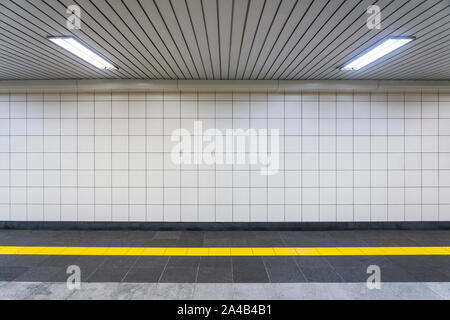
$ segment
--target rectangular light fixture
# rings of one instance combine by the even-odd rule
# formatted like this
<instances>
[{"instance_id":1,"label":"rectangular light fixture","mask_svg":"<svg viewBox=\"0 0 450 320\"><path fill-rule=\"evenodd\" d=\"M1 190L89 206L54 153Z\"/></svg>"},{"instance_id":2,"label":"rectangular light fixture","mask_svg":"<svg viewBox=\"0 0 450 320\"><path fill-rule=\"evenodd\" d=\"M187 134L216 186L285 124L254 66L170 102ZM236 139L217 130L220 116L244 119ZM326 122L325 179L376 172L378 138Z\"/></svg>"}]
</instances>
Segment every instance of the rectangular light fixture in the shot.
<instances>
[{"instance_id":1,"label":"rectangular light fixture","mask_svg":"<svg viewBox=\"0 0 450 320\"><path fill-rule=\"evenodd\" d=\"M361 55L341 68L341 70L358 70L380 58L397 49L415 39L414 37L388 37L371 49L365 53Z\"/></svg>"},{"instance_id":2,"label":"rectangular light fixture","mask_svg":"<svg viewBox=\"0 0 450 320\"><path fill-rule=\"evenodd\" d=\"M99 55L75 38L71 36L55 36L53 37L48 37L49 40L82 59L98 68L105 70L116 70L119 69L104 59Z\"/></svg>"}]
</instances>

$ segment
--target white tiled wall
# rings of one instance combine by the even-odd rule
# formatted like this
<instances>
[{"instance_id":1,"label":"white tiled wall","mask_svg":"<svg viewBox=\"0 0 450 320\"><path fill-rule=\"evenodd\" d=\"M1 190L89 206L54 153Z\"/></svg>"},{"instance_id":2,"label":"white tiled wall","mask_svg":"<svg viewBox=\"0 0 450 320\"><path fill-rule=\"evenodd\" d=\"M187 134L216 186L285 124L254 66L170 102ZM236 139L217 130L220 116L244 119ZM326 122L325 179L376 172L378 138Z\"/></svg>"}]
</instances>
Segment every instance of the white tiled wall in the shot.
<instances>
[{"instance_id":1,"label":"white tiled wall","mask_svg":"<svg viewBox=\"0 0 450 320\"><path fill-rule=\"evenodd\" d=\"M450 221L450 95L436 92L416 93L330 93L301 92L297 94L245 93L127 93L0 94L0 220L59 221L394 221ZM170 152L173 145L169 136L173 129L192 126L194 119L202 119L204 126L220 128L280 128L281 134L280 172L272 176L261 176L258 169L244 165L174 165L170 160Z\"/></svg>"}]
</instances>

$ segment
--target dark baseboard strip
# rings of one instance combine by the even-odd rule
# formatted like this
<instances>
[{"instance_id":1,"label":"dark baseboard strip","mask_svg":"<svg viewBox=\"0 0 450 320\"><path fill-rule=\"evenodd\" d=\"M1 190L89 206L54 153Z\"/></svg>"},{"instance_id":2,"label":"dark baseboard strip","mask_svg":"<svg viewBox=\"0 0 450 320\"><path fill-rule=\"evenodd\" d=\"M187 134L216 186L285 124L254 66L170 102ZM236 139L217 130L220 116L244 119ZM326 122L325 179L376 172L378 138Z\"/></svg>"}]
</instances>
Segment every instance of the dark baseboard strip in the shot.
<instances>
[{"instance_id":1,"label":"dark baseboard strip","mask_svg":"<svg viewBox=\"0 0 450 320\"><path fill-rule=\"evenodd\" d=\"M238 230L344 230L450 230L450 221L430 222L68 222L13 221L0 221L0 229L66 230L160 230L164 231L173 230L208 230L215 231Z\"/></svg>"}]
</instances>

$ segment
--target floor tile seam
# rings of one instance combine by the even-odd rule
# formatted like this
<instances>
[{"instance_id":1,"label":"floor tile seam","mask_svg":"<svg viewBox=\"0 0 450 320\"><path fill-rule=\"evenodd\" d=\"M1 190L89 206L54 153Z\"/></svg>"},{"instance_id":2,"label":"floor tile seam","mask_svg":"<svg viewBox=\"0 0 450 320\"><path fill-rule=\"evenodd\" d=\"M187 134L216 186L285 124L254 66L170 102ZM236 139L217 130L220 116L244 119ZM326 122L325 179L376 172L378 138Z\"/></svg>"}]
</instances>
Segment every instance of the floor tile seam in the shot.
<instances>
[{"instance_id":1,"label":"floor tile seam","mask_svg":"<svg viewBox=\"0 0 450 320\"><path fill-rule=\"evenodd\" d=\"M166 262L161 273L158 278L157 283L161 283L159 282L161 281L166 270L170 260L170 257L169 257Z\"/></svg>"},{"instance_id":2,"label":"floor tile seam","mask_svg":"<svg viewBox=\"0 0 450 320\"><path fill-rule=\"evenodd\" d=\"M121 282L126 278L129 273L137 263L138 259L139 261L139 255L134 261L134 262L129 268L123 277L122 276Z\"/></svg>"}]
</instances>

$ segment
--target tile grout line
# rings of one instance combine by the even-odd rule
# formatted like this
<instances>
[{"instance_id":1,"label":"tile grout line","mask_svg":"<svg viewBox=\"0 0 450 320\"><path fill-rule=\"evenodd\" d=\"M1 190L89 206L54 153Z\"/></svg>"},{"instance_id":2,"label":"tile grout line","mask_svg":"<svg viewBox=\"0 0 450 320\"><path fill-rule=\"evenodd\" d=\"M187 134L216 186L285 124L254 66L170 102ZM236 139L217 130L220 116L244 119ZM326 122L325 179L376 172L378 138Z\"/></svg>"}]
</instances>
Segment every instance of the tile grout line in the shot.
<instances>
[{"instance_id":1,"label":"tile grout line","mask_svg":"<svg viewBox=\"0 0 450 320\"><path fill-rule=\"evenodd\" d=\"M217 170L217 163L218 162L214 161L214 173L213 171L214 179L214 209L215 215L214 220L217 224L217 211L218 207L217 206L217 176L216 178ZM215 91L213 92L214 98L214 128L216 129L217 127L217 92ZM203 158L203 144L202 146L202 160ZM215 130L214 136L214 140L216 137L216 131ZM215 151L214 155L215 157L217 153ZM212 72L214 75L213 69L212 67ZM203 165L203 160L201 162ZM208 48L209 50L209 46L208 44Z\"/></svg>"},{"instance_id":2,"label":"tile grout line","mask_svg":"<svg viewBox=\"0 0 450 320\"><path fill-rule=\"evenodd\" d=\"M183 182L182 175L184 165L182 161L180 161L179 170L179 181L178 185L179 185L179 213L179 222L183 222L183 207L184 207L182 199L182 180ZM182 92L180 91L179 90L178 95L179 99L177 100L179 116L179 128L183 128L182 125L182 112L181 107L182 99L181 101ZM182 152L179 152L179 157L183 156Z\"/></svg>"},{"instance_id":3,"label":"tile grout line","mask_svg":"<svg viewBox=\"0 0 450 320\"><path fill-rule=\"evenodd\" d=\"M334 179L335 179L334 183L335 191L335 214L334 212L335 222L339 221L338 220L338 186L337 184L338 168L338 118L337 101L338 103L338 93L336 90L334 93L334 105L335 127L335 134L334 138L335 146L334 144L335 158Z\"/></svg>"},{"instance_id":4,"label":"tile grout line","mask_svg":"<svg viewBox=\"0 0 450 320\"><path fill-rule=\"evenodd\" d=\"M130 166L131 168L130 159L131 159L130 154L130 93L128 90L127 95L127 132L127 156L128 160L127 177L128 181L127 182L127 191L128 195L127 200L127 208L128 214L127 221L130 221L130 211L131 207L130 202L130 194L131 190L130 183Z\"/></svg>"},{"instance_id":5,"label":"tile grout line","mask_svg":"<svg viewBox=\"0 0 450 320\"><path fill-rule=\"evenodd\" d=\"M389 119L390 121L389 114L390 107L389 100L389 96L388 99L387 109L386 122L386 146L385 150L386 154L386 199L386 216L385 220L388 220L389 214L389 193L388 189L389 171L389 136L390 138L389 129ZM403 119L404 117L404 107L402 104L403 110ZM403 98L402 103L404 103L404 95Z\"/></svg>"},{"instance_id":6,"label":"tile grout line","mask_svg":"<svg viewBox=\"0 0 450 320\"><path fill-rule=\"evenodd\" d=\"M318 221L322 220L321 219L321 213L322 209L321 200L321 182L320 180L321 166L320 162L321 158L321 152L320 148L321 144L320 142L321 132L320 119L321 121L320 111L321 101L320 97L320 93L321 92L317 91L317 95L318 103L317 101L318 106L317 123L318 127L317 132L317 136L318 146L317 150L318 158L318 192L318 198L317 202L318 212Z\"/></svg>"},{"instance_id":7,"label":"tile grout line","mask_svg":"<svg viewBox=\"0 0 450 320\"><path fill-rule=\"evenodd\" d=\"M268 282L268 283L272 283L270 275L268 271L266 263L264 258L262 257L264 256L261 256L259 257L264 267L265 272L267 276Z\"/></svg>"},{"instance_id":8,"label":"tile grout line","mask_svg":"<svg viewBox=\"0 0 450 320\"><path fill-rule=\"evenodd\" d=\"M8 185L9 189L9 220L11 220L12 214L12 198L11 193L12 195L11 179L12 175L11 164L11 93L9 89L8 92L8 118L9 116L8 123L8 127L9 151L9 155L8 153L9 159L9 169L8 171L9 181Z\"/></svg>"},{"instance_id":9,"label":"tile grout line","mask_svg":"<svg viewBox=\"0 0 450 320\"><path fill-rule=\"evenodd\" d=\"M303 91L300 90L300 102L299 100L300 106L300 121L299 119L300 125L300 155L301 153L300 162L300 177L301 175L300 182L300 207L299 205L300 211L300 222L304 221L303 212L304 207L303 198L303 174L304 170L303 165ZM283 133L284 148L283 149L284 156L286 152L285 145L286 138L285 134L285 130ZM286 172L286 171L283 167L284 173L284 177ZM286 187L284 181L284 188Z\"/></svg>"},{"instance_id":10,"label":"tile grout line","mask_svg":"<svg viewBox=\"0 0 450 320\"><path fill-rule=\"evenodd\" d=\"M28 163L28 127L27 123L28 119L28 92L26 93L25 112L25 135L26 133L25 142L25 149L26 153L25 158L26 162L25 165L27 184L28 186L28 178L29 174ZM25 220L29 222L29 213L28 194L28 190L26 190L25 199L26 203L25 208Z\"/></svg>"},{"instance_id":11,"label":"tile grout line","mask_svg":"<svg viewBox=\"0 0 450 320\"><path fill-rule=\"evenodd\" d=\"M60 196L59 207L59 221L62 221L62 208L63 210L62 201L62 194L61 190L62 184L62 146L61 142L62 138L62 110L61 106L62 102L61 94L60 92L58 93L59 97L59 126L60 130L59 135L59 150L60 154L59 156L60 160L60 164L59 187L60 188L59 192Z\"/></svg>"},{"instance_id":12,"label":"tile grout line","mask_svg":"<svg viewBox=\"0 0 450 320\"><path fill-rule=\"evenodd\" d=\"M166 262L162 271L157 281L157 283L160 283L161 279L162 279L165 272L169 263L171 257L169 255L169 257Z\"/></svg>"},{"instance_id":13,"label":"tile grout line","mask_svg":"<svg viewBox=\"0 0 450 320\"><path fill-rule=\"evenodd\" d=\"M423 221L423 177L423 166L421 166L420 175L421 186L420 190L421 202L421 221ZM421 134L421 153L423 153L423 121L421 116L420 126ZM422 117L422 107L423 91L422 89L420 90L421 100L420 105L421 115ZM406 178L406 173L405 176Z\"/></svg>"},{"instance_id":14,"label":"tile grout line","mask_svg":"<svg viewBox=\"0 0 450 320\"><path fill-rule=\"evenodd\" d=\"M148 106L147 91L146 91L142 94L144 94L145 104L144 102L145 114L145 165L145 222L149 221L148 216L148 210L149 206L148 201L148 144L148 130L147 126L148 118Z\"/></svg>"},{"instance_id":15,"label":"tile grout line","mask_svg":"<svg viewBox=\"0 0 450 320\"><path fill-rule=\"evenodd\" d=\"M197 215L196 213L197 221L204 221L202 214L204 208L204 204L200 200L200 166L198 162L198 155L195 151L195 148L193 147L193 151L191 155L192 159L192 162L194 165L192 169L195 174L195 181L192 187L195 189L196 193ZM200 92L195 88L195 117L192 119L194 123L202 121L200 118ZM193 133L193 146L196 145L198 138L195 131Z\"/></svg>"},{"instance_id":16,"label":"tile grout line","mask_svg":"<svg viewBox=\"0 0 450 320\"><path fill-rule=\"evenodd\" d=\"M286 221L286 159L285 155L286 149L286 92L284 89L283 94L283 221ZM301 189L302 195L303 197L303 189ZM303 126L301 126L301 130L303 130ZM302 104L301 107L302 109Z\"/></svg>"},{"instance_id":17,"label":"tile grout line","mask_svg":"<svg viewBox=\"0 0 450 320\"><path fill-rule=\"evenodd\" d=\"M76 158L76 165L77 163L76 170L76 178L77 184L76 182L77 198L77 202L76 206L77 210L77 221L80 221L79 216L80 207L79 204L79 153L79 145L78 141L79 137L79 128L78 130L79 124L79 102L80 94L77 90L76 97L77 95L76 108Z\"/></svg>"},{"instance_id":18,"label":"tile grout line","mask_svg":"<svg viewBox=\"0 0 450 320\"><path fill-rule=\"evenodd\" d=\"M234 162L234 139L232 145L233 150L231 150L231 153L233 157L233 160L231 164L231 215L231 221L235 221L235 215L234 208L235 210L234 197L234 174L236 170ZM231 127L234 131L235 130L234 125L234 105L233 92L231 92Z\"/></svg>"},{"instance_id":19,"label":"tile grout line","mask_svg":"<svg viewBox=\"0 0 450 320\"><path fill-rule=\"evenodd\" d=\"M95 142L96 132L96 103L96 93L94 90L93 96L94 95L93 100L94 98L93 105L93 151L93 169L94 172L93 177L93 207L94 216L93 218L95 222L97 220L97 216L96 193L96 188L97 190L96 183L96 146Z\"/></svg>"},{"instance_id":20,"label":"tile grout line","mask_svg":"<svg viewBox=\"0 0 450 320\"><path fill-rule=\"evenodd\" d=\"M437 124L438 128L437 129L437 144L438 148L437 161L437 189L437 193L438 213L438 221L441 221L441 212L440 191L440 133L440 122L441 118L440 111L440 95L439 88L437 92L438 106L438 113L437 118L438 116ZM423 199L421 199L422 204L423 203Z\"/></svg>"},{"instance_id":21,"label":"tile grout line","mask_svg":"<svg viewBox=\"0 0 450 320\"><path fill-rule=\"evenodd\" d=\"M352 122L352 222L356 221L355 220L355 92L356 91L352 90L352 117L353 115Z\"/></svg>"},{"instance_id":22,"label":"tile grout line","mask_svg":"<svg viewBox=\"0 0 450 320\"><path fill-rule=\"evenodd\" d=\"M113 200L113 164L112 166L113 160L113 113L112 115L113 109L113 102L112 97L113 93L111 90L109 93L111 98L110 99L109 109L110 113L110 125L111 129L110 136L110 159L111 163L110 168L111 166L110 173L110 196L111 198L110 203L110 207L109 211L110 221L112 221L112 217L113 205L114 201Z\"/></svg>"},{"instance_id":23,"label":"tile grout line","mask_svg":"<svg viewBox=\"0 0 450 320\"><path fill-rule=\"evenodd\" d=\"M163 221L167 221L166 214L165 193L165 160L164 162L165 156L165 119L164 115L165 109L165 104L166 98L165 100L166 91L163 90L162 93L162 124L162 133L163 135L162 140L163 138L162 145L162 155L161 155L163 160L162 163L162 200L162 206L161 204L162 210L162 216L161 220Z\"/></svg>"},{"instance_id":24,"label":"tile grout line","mask_svg":"<svg viewBox=\"0 0 450 320\"><path fill-rule=\"evenodd\" d=\"M140 258L140 256L136 257L136 258L133 263L129 268L125 274L119 282L123 282L127 276L133 268L137 263Z\"/></svg>"},{"instance_id":25,"label":"tile grout line","mask_svg":"<svg viewBox=\"0 0 450 320\"><path fill-rule=\"evenodd\" d=\"M406 219L407 204L406 193L407 186L406 179L406 142L405 142L403 146L403 155L404 159L403 174L403 179L404 197L403 201L404 209L404 222ZM403 93L402 99L403 97L403 117L402 115L403 121L403 134L405 141L406 141L406 112L405 105L406 97ZM422 122L420 125L420 152L422 152ZM420 168L421 174L420 172L421 177L420 178L422 182L422 165ZM388 196L389 198L389 194L388 192ZM388 151L389 153L389 148ZM422 159L422 154L421 157ZM389 201L388 204L389 206Z\"/></svg>"},{"instance_id":26,"label":"tile grout line","mask_svg":"<svg viewBox=\"0 0 450 320\"><path fill-rule=\"evenodd\" d=\"M369 171L369 202L368 206L369 214L369 221L373 221L372 218L372 178L371 174L372 170L372 136L373 138L372 131L372 119L373 121L372 114L373 94L371 91L370 95L369 100L370 98L369 107ZM387 101L386 104L387 106Z\"/></svg>"}]
</instances>

